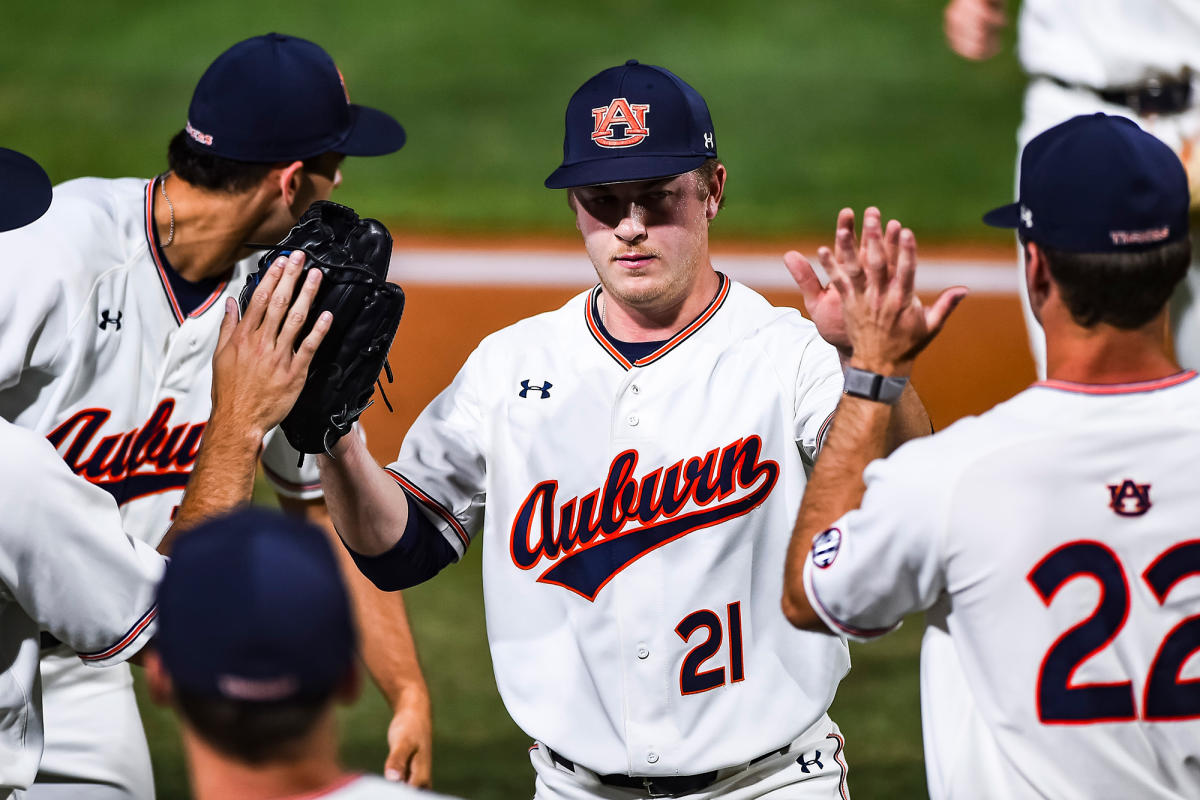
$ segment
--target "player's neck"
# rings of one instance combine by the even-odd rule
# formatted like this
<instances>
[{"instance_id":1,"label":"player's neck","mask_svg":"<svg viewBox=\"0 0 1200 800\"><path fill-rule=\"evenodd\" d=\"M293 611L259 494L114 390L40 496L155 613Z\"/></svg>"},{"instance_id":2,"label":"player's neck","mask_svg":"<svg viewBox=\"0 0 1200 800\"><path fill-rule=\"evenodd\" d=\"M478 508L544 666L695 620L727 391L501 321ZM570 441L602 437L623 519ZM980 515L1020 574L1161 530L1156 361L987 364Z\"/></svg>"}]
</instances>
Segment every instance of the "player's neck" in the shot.
<instances>
[{"instance_id":1,"label":"player's neck","mask_svg":"<svg viewBox=\"0 0 1200 800\"><path fill-rule=\"evenodd\" d=\"M155 192L154 217L163 251L175 272L185 279L193 282L224 275L239 260L252 252L242 246L260 223L264 213L257 210L256 198L248 198L245 194L207 191L193 186L173 175L167 175L165 186L170 203L162 195L161 187ZM174 219L172 236L172 210Z\"/></svg>"},{"instance_id":2,"label":"player's neck","mask_svg":"<svg viewBox=\"0 0 1200 800\"><path fill-rule=\"evenodd\" d=\"M603 291L598 301L604 326L613 337L622 342L651 342L669 339L698 317L713 300L720 286L720 278L711 267L705 267L693 282L691 287L681 299L667 301L660 304L631 304Z\"/></svg>"},{"instance_id":3,"label":"player's neck","mask_svg":"<svg viewBox=\"0 0 1200 800\"><path fill-rule=\"evenodd\" d=\"M260 800L312 794L332 785L348 775L337 759L336 729L331 710L327 719L322 720L308 738L297 744L286 760L252 765L236 761L210 747L185 725L182 736L195 800L223 800L236 797L242 800Z\"/></svg>"},{"instance_id":4,"label":"player's neck","mask_svg":"<svg viewBox=\"0 0 1200 800\"><path fill-rule=\"evenodd\" d=\"M1047 348L1047 378L1080 383L1105 384L1130 383L1155 380L1178 373L1181 368L1168 352L1166 311L1152 322L1138 329L1125 330L1102 324L1085 329L1063 318L1045 319Z\"/></svg>"}]
</instances>

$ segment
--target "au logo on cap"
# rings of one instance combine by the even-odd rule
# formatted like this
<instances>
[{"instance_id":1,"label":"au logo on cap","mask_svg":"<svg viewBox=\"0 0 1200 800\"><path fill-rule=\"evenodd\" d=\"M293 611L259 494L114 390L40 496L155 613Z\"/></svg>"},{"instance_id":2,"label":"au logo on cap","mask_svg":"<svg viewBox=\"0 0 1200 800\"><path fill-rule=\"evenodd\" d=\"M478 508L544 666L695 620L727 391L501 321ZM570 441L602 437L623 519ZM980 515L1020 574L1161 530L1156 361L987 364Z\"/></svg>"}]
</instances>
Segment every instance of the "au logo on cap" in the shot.
<instances>
[{"instance_id":1,"label":"au logo on cap","mask_svg":"<svg viewBox=\"0 0 1200 800\"><path fill-rule=\"evenodd\" d=\"M650 131L646 124L646 117L650 109L650 104L630 104L626 97L614 98L607 107L592 108L594 126L591 138L597 145L608 148L622 148L637 145L649 135ZM617 139L617 128L621 128L623 135Z\"/></svg>"}]
</instances>

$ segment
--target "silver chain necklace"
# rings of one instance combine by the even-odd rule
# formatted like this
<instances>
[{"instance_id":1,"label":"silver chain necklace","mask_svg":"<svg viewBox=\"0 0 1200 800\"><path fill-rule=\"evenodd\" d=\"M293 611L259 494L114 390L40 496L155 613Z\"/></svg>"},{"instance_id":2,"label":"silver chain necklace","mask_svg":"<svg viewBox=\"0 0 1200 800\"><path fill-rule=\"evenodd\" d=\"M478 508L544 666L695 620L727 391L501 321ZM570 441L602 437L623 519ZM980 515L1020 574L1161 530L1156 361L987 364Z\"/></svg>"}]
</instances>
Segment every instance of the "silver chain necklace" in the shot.
<instances>
[{"instance_id":1,"label":"silver chain necklace","mask_svg":"<svg viewBox=\"0 0 1200 800\"><path fill-rule=\"evenodd\" d=\"M169 247L173 242L175 227L175 218L173 205L165 190L165 184L167 177L171 174L169 170L161 176L160 183L160 191L168 206L169 212L169 234L166 242L161 245L163 249Z\"/></svg>"}]
</instances>

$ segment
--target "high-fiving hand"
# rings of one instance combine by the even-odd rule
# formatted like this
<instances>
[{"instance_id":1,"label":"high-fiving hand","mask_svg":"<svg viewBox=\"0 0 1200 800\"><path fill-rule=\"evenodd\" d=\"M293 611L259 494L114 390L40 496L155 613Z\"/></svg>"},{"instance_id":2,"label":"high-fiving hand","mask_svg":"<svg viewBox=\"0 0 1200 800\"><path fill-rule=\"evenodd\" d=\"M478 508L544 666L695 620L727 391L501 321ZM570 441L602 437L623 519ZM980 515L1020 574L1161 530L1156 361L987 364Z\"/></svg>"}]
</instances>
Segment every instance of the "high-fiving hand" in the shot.
<instances>
[{"instance_id":1,"label":"high-fiving hand","mask_svg":"<svg viewBox=\"0 0 1200 800\"><path fill-rule=\"evenodd\" d=\"M294 405L305 380L312 358L331 324L332 316L326 311L317 319L308 335L297 342L320 282L321 272L317 269L309 270L297 297L294 290L303 270L305 254L297 249L290 257L277 259L257 286L243 317L239 320L236 300L228 298L213 362L213 413L241 421L248 429L261 435L278 424Z\"/></svg>"},{"instance_id":2,"label":"high-fiving hand","mask_svg":"<svg viewBox=\"0 0 1200 800\"><path fill-rule=\"evenodd\" d=\"M883 229L879 209L872 207L865 210L861 244L856 240L854 211L847 208L839 213L833 250L823 247L818 250L818 260L830 279L824 288L809 261L795 250L784 254L786 267L801 290L808 312L823 338L835 347L858 368L887 375L909 375L914 357L937 335L951 312L968 292L965 287L952 287L942 292L930 307L925 307L914 291L916 263L916 240L912 232L893 219Z\"/></svg>"}]
</instances>

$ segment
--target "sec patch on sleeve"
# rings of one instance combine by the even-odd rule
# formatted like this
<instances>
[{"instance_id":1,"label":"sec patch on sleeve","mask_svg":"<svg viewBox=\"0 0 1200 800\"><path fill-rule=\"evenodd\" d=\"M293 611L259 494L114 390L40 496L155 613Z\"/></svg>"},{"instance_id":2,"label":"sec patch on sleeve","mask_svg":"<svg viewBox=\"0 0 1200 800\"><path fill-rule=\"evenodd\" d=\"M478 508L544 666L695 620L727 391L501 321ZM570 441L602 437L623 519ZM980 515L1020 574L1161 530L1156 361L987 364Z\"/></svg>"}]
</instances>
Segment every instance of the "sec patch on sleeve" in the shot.
<instances>
[{"instance_id":1,"label":"sec patch on sleeve","mask_svg":"<svg viewBox=\"0 0 1200 800\"><path fill-rule=\"evenodd\" d=\"M835 560L841 545L842 533L838 528L829 528L814 538L812 548L812 561L816 567L824 569L829 567Z\"/></svg>"}]
</instances>

